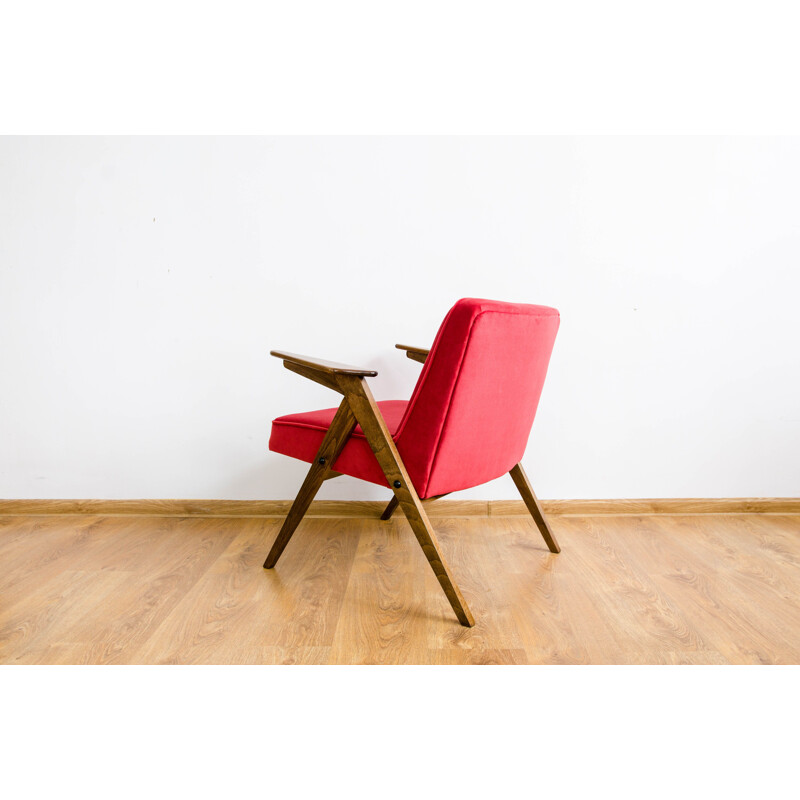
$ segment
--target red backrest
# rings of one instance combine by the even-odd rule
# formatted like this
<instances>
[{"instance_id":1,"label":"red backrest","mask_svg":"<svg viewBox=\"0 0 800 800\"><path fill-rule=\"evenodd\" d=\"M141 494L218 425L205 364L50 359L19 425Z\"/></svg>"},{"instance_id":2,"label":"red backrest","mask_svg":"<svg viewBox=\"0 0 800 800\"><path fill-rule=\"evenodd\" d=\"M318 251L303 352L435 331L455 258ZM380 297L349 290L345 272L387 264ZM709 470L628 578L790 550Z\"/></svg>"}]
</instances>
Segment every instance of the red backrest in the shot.
<instances>
[{"instance_id":1,"label":"red backrest","mask_svg":"<svg viewBox=\"0 0 800 800\"><path fill-rule=\"evenodd\" d=\"M557 310L549 307L467 298L458 301L442 323L395 438L400 453L421 498L473 487L503 475L521 461L536 412L560 318Z\"/></svg>"}]
</instances>

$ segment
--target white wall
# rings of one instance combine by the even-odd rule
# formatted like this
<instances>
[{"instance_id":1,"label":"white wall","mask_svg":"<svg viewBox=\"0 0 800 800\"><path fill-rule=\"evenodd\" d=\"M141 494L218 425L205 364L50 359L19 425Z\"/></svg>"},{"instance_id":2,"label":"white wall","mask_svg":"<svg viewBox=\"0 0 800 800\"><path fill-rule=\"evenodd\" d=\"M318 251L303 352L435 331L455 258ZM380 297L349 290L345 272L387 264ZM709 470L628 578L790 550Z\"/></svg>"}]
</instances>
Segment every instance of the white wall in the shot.
<instances>
[{"instance_id":1,"label":"white wall","mask_svg":"<svg viewBox=\"0 0 800 800\"><path fill-rule=\"evenodd\" d=\"M427 345L454 299L469 296L555 305L563 319L525 462L541 498L799 495L800 482L800 139L740 138L7 138L0 139L0 498L290 498L300 485L305 466L266 450L270 420L279 414L336 404L337 396L286 371L267 351L275 347L375 367L377 398L408 397L420 368L392 348L397 341ZM320 498L385 498L388 491L343 477L324 486ZM507 477L462 496L500 499L516 495Z\"/></svg>"}]
</instances>

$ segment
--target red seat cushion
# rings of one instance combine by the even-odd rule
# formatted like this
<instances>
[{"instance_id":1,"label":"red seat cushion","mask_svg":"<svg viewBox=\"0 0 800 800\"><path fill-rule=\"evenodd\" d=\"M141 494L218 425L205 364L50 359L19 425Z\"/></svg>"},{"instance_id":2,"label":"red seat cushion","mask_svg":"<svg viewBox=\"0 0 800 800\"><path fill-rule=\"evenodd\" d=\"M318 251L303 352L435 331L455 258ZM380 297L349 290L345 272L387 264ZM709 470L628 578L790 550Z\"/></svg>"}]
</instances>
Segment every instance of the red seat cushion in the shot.
<instances>
[{"instance_id":1,"label":"red seat cushion","mask_svg":"<svg viewBox=\"0 0 800 800\"><path fill-rule=\"evenodd\" d=\"M337 410L335 407L286 415L273 420L269 445L269 450L312 463ZM331 469L384 486L389 485L361 429L358 425ZM393 437L409 403L403 400L388 400L377 403Z\"/></svg>"}]
</instances>

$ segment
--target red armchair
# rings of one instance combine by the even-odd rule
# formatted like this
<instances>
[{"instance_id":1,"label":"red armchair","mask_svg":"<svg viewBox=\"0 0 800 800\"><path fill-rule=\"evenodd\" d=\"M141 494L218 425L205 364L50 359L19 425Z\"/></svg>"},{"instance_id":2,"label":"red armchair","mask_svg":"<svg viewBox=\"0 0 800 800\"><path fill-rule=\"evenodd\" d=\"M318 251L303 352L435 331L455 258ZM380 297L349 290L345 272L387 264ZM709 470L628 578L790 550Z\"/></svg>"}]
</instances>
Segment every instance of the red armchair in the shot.
<instances>
[{"instance_id":1,"label":"red armchair","mask_svg":"<svg viewBox=\"0 0 800 800\"><path fill-rule=\"evenodd\" d=\"M279 351L270 354L282 359L286 368L344 395L340 407L283 416L273 420L269 449L312 464L263 566L273 568L324 480L345 474L391 488L395 494L381 518L388 519L399 503L419 543L462 625L471 626L475 623L447 565L424 507L424 502L485 483L509 472L551 552L558 553L559 547L520 463L531 430L559 322L559 314L554 308L467 298L458 301L446 316L430 350L397 344L410 358L424 364L410 400L375 401L366 380L377 372Z\"/></svg>"}]
</instances>

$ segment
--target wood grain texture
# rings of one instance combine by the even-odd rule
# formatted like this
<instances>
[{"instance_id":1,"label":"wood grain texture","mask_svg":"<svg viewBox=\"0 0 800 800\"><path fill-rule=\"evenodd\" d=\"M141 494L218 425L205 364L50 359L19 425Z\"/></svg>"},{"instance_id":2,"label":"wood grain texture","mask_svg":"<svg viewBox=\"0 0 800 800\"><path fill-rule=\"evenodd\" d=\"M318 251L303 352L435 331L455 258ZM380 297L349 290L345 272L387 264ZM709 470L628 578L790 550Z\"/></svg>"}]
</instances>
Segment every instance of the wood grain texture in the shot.
<instances>
[{"instance_id":1,"label":"wood grain texture","mask_svg":"<svg viewBox=\"0 0 800 800\"><path fill-rule=\"evenodd\" d=\"M80 499L0 499L0 516L62 515L67 514L112 516L135 515L155 516L248 517L285 517L293 500L148 499L114 500ZM711 514L800 514L800 498L663 498L659 499L556 500L539 500L543 510L548 516L646 515ZM530 513L522 500L448 500L438 502L426 510L429 516L451 517L456 516L526 516ZM313 501L305 516L378 518L386 506L386 501Z\"/></svg>"},{"instance_id":2,"label":"wood grain texture","mask_svg":"<svg viewBox=\"0 0 800 800\"><path fill-rule=\"evenodd\" d=\"M312 501L322 484L331 473L331 467L343 449L356 425L356 420L349 403L345 398L341 403L333 418L307 474L264 563L264 568L269 569L274 567L297 527L302 520Z\"/></svg>"},{"instance_id":3,"label":"wood grain texture","mask_svg":"<svg viewBox=\"0 0 800 800\"><path fill-rule=\"evenodd\" d=\"M5 517L0 522L0 662L23 664L259 664L263 663L408 664L800 664L800 518L796 515L647 515L556 517L550 521L565 550L554 557L526 517L438 517L435 532L477 614L474 628L460 626L402 515L384 523L375 517L306 518L275 570L261 570L263 552L279 530L281 519L132 516Z\"/></svg>"},{"instance_id":4,"label":"wood grain texture","mask_svg":"<svg viewBox=\"0 0 800 800\"><path fill-rule=\"evenodd\" d=\"M338 379L346 399L387 479L409 523L418 542L461 624L468 627L474 625L474 619L458 586L455 582L426 512L400 457L388 428L365 380L348 375L339 375Z\"/></svg>"},{"instance_id":5,"label":"wood grain texture","mask_svg":"<svg viewBox=\"0 0 800 800\"><path fill-rule=\"evenodd\" d=\"M429 354L430 350L426 348L417 347L400 344L396 344L395 347L406 352L406 356L410 359L424 364Z\"/></svg>"},{"instance_id":6,"label":"wood grain texture","mask_svg":"<svg viewBox=\"0 0 800 800\"><path fill-rule=\"evenodd\" d=\"M277 523L259 520L240 521L236 536L205 576L188 591L173 614L163 620L146 643L134 653L135 663L178 663L209 664L259 663L258 658L271 658L267 663L317 663L320 658L327 659L337 626L359 538L347 520L308 520L297 534L297 546L288 549L277 568L266 572L261 569L264 542L276 533Z\"/></svg>"},{"instance_id":7,"label":"wood grain texture","mask_svg":"<svg viewBox=\"0 0 800 800\"><path fill-rule=\"evenodd\" d=\"M336 392L341 392L334 377L328 373L317 369L313 369L290 361L284 361L283 366L287 369L314 382L318 383Z\"/></svg>"},{"instance_id":8,"label":"wood grain texture","mask_svg":"<svg viewBox=\"0 0 800 800\"><path fill-rule=\"evenodd\" d=\"M361 537L330 656L332 664L391 664L412 663L416 660L419 643L424 642L429 623L432 619L447 627L461 627L453 624L452 612L436 581L432 578L433 588L429 592L426 579L430 573L418 548L414 558L409 558L408 543L415 545L403 520L400 526L395 522L381 525L382 530L377 537Z\"/></svg>"},{"instance_id":9,"label":"wood grain texture","mask_svg":"<svg viewBox=\"0 0 800 800\"><path fill-rule=\"evenodd\" d=\"M389 503L384 510L380 517L381 520L389 520L398 506L399 502L396 496L393 496ZM421 501L426 508L426 511L430 514L430 505L441 498L449 495L450 493L436 496L430 498L426 498Z\"/></svg>"},{"instance_id":10,"label":"wood grain texture","mask_svg":"<svg viewBox=\"0 0 800 800\"><path fill-rule=\"evenodd\" d=\"M769 513L782 514L800 514L800 498L663 498L649 499L545 500L541 501L544 512L549 515L573 515L577 516L662 514L673 515ZM488 513L492 516L517 515L526 513L525 505L520 501L498 501L488 501Z\"/></svg>"},{"instance_id":11,"label":"wood grain texture","mask_svg":"<svg viewBox=\"0 0 800 800\"><path fill-rule=\"evenodd\" d=\"M521 464L518 464L509 472L521 496L537 527L552 553L560 553L560 548L545 516L540 503L533 489Z\"/></svg>"},{"instance_id":12,"label":"wood grain texture","mask_svg":"<svg viewBox=\"0 0 800 800\"><path fill-rule=\"evenodd\" d=\"M271 350L270 355L281 359L286 363L290 363L313 370L327 373L331 375L347 375L363 377L375 377L378 373L374 370L326 360L310 356L275 350Z\"/></svg>"}]
</instances>

